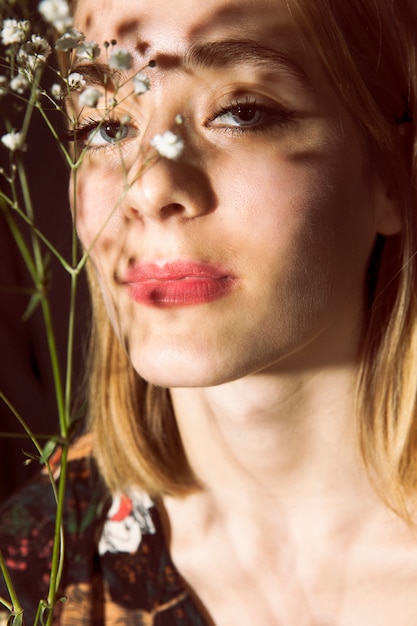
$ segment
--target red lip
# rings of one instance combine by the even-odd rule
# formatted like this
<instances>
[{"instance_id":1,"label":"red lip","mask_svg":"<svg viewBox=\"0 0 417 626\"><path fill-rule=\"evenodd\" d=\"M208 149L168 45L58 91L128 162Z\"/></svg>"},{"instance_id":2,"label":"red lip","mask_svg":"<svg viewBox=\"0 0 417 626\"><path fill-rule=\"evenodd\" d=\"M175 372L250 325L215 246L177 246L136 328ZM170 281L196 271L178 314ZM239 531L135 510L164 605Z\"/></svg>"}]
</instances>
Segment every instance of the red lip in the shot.
<instances>
[{"instance_id":1,"label":"red lip","mask_svg":"<svg viewBox=\"0 0 417 626\"><path fill-rule=\"evenodd\" d=\"M236 280L232 275L218 267L205 263L186 261L141 263L133 266L127 270L121 282L126 287L131 298L139 303L156 306L168 307L192 305L209 302L227 295L234 287Z\"/></svg>"}]
</instances>

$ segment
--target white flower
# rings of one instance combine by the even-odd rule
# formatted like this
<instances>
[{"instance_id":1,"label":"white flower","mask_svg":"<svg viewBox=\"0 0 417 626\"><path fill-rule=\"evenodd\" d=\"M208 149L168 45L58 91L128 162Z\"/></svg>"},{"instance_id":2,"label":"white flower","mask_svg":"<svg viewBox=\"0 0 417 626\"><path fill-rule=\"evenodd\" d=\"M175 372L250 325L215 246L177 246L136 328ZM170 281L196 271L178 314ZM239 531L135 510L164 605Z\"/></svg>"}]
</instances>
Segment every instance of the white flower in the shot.
<instances>
[{"instance_id":1,"label":"white flower","mask_svg":"<svg viewBox=\"0 0 417 626\"><path fill-rule=\"evenodd\" d=\"M1 141L6 148L13 152L17 150L24 150L24 144L23 137L22 133L13 130L6 134L1 137Z\"/></svg>"},{"instance_id":2,"label":"white flower","mask_svg":"<svg viewBox=\"0 0 417 626\"><path fill-rule=\"evenodd\" d=\"M142 94L149 90L150 86L150 82L148 77L144 74L139 72L133 77L132 81L135 95L139 95Z\"/></svg>"},{"instance_id":3,"label":"white flower","mask_svg":"<svg viewBox=\"0 0 417 626\"><path fill-rule=\"evenodd\" d=\"M6 46L21 43L25 41L27 33L29 29L30 23L26 20L22 21L18 21L14 19L4 19L1 34L1 39L2 43Z\"/></svg>"},{"instance_id":4,"label":"white flower","mask_svg":"<svg viewBox=\"0 0 417 626\"><path fill-rule=\"evenodd\" d=\"M60 84L56 83L55 83L51 86L50 90L51 94L54 99L59 100L62 98L62 89Z\"/></svg>"},{"instance_id":5,"label":"white flower","mask_svg":"<svg viewBox=\"0 0 417 626\"><path fill-rule=\"evenodd\" d=\"M127 70L131 69L133 62L132 56L129 51L123 49L119 49L119 50L112 52L109 59L109 67L114 69Z\"/></svg>"},{"instance_id":6,"label":"white flower","mask_svg":"<svg viewBox=\"0 0 417 626\"><path fill-rule=\"evenodd\" d=\"M92 61L97 58L100 54L100 48L96 42L90 41L92 42L85 42L79 44L76 51L76 55L78 58L85 59Z\"/></svg>"},{"instance_id":7,"label":"white flower","mask_svg":"<svg viewBox=\"0 0 417 626\"><path fill-rule=\"evenodd\" d=\"M79 102L80 106L86 106L94 108L96 107L100 98L102 94L99 90L93 87L89 87L82 92L79 97Z\"/></svg>"},{"instance_id":8,"label":"white flower","mask_svg":"<svg viewBox=\"0 0 417 626\"><path fill-rule=\"evenodd\" d=\"M86 87L87 83L81 73L73 72L68 76L67 81L68 86L70 90L80 90Z\"/></svg>"},{"instance_id":9,"label":"white flower","mask_svg":"<svg viewBox=\"0 0 417 626\"><path fill-rule=\"evenodd\" d=\"M78 47L85 38L84 34L78 30L74 28L69 28L55 43L55 48L60 51L67 52L73 49Z\"/></svg>"},{"instance_id":10,"label":"white flower","mask_svg":"<svg viewBox=\"0 0 417 626\"><path fill-rule=\"evenodd\" d=\"M44 19L46 21L52 24L59 32L63 32L72 26L73 22L72 18L70 14L70 9L67 0L42 0L38 6L38 10Z\"/></svg>"},{"instance_id":11,"label":"white flower","mask_svg":"<svg viewBox=\"0 0 417 626\"><path fill-rule=\"evenodd\" d=\"M38 57L41 61L45 62L51 53L52 49L47 40L42 37L38 35L32 35L31 40L24 44L24 48L29 55L33 55Z\"/></svg>"},{"instance_id":12,"label":"white flower","mask_svg":"<svg viewBox=\"0 0 417 626\"><path fill-rule=\"evenodd\" d=\"M15 92L19 94L22 94L29 89L30 85L30 84L28 80L23 74L19 73L10 81L10 89Z\"/></svg>"},{"instance_id":13,"label":"white flower","mask_svg":"<svg viewBox=\"0 0 417 626\"><path fill-rule=\"evenodd\" d=\"M40 61L38 57L33 55L29 55L22 49L20 49L16 57L17 61L21 67L21 71L27 76L28 80L32 80L35 70L39 67Z\"/></svg>"},{"instance_id":14,"label":"white flower","mask_svg":"<svg viewBox=\"0 0 417 626\"><path fill-rule=\"evenodd\" d=\"M162 134L157 134L151 139L150 143L157 151L160 155L166 158L174 160L178 158L181 154L184 148L184 144L183 140L170 131L167 131Z\"/></svg>"},{"instance_id":15,"label":"white flower","mask_svg":"<svg viewBox=\"0 0 417 626\"><path fill-rule=\"evenodd\" d=\"M8 79L6 76L2 75L0 75L0 97L5 95L7 93L8 89L8 83L9 85Z\"/></svg>"},{"instance_id":16,"label":"white flower","mask_svg":"<svg viewBox=\"0 0 417 626\"><path fill-rule=\"evenodd\" d=\"M16 58L20 66L26 71L27 75L31 78L36 69L41 63L45 63L51 52L51 47L46 40L38 35L32 35L31 40L23 44L18 51Z\"/></svg>"}]
</instances>

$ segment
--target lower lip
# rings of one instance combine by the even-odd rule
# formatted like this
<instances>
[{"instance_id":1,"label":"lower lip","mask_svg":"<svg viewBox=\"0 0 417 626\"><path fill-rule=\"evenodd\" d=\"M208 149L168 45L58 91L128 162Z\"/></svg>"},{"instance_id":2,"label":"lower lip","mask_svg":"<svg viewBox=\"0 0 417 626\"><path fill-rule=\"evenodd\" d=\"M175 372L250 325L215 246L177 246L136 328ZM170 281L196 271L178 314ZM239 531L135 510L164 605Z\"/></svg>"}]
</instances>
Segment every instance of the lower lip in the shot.
<instances>
[{"instance_id":1,"label":"lower lip","mask_svg":"<svg viewBox=\"0 0 417 626\"><path fill-rule=\"evenodd\" d=\"M233 288L235 284L235 280L230 277L197 277L193 276L178 279L168 280L149 280L141 282L132 282L126 284L127 289L130 296L136 302L152 306L169 307L193 305L211 302L227 295Z\"/></svg>"}]
</instances>

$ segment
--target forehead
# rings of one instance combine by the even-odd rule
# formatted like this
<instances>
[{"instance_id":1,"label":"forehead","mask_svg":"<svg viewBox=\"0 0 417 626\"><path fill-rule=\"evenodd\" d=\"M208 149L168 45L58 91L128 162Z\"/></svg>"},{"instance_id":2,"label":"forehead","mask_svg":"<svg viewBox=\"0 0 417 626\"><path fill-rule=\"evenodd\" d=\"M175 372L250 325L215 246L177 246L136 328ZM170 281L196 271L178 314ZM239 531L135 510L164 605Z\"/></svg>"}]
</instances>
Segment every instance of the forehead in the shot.
<instances>
[{"instance_id":1,"label":"forehead","mask_svg":"<svg viewBox=\"0 0 417 626\"><path fill-rule=\"evenodd\" d=\"M124 0L103 0L99 3L95 0L79 0L75 16L76 25L89 39L100 43L114 39L125 48L151 54L155 49L177 53L183 48L197 40L211 40L215 38L235 37L261 40L265 44L275 42L282 48L292 49L295 39L299 39L298 29L289 9L287 0L203 0Z\"/></svg>"}]
</instances>

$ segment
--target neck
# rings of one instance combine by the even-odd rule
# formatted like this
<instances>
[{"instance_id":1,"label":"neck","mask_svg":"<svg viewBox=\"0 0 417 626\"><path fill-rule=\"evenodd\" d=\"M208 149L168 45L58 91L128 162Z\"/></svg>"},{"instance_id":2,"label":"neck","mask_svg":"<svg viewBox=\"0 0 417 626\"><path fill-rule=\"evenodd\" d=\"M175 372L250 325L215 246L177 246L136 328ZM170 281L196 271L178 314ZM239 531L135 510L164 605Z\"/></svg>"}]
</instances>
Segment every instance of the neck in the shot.
<instances>
[{"instance_id":1,"label":"neck","mask_svg":"<svg viewBox=\"0 0 417 626\"><path fill-rule=\"evenodd\" d=\"M360 461L357 446L354 407L356 369L353 365L290 377L260 374L212 388L178 388L171 391L175 411L180 431L191 466L204 485L204 492L218 502L227 501L227 506L257 511L262 503L268 502L269 511L275 502L278 508L305 511L310 502L316 511L322 507L328 509L329 503L343 515L340 504L364 501L359 495L373 499L373 494Z\"/></svg>"}]
</instances>

